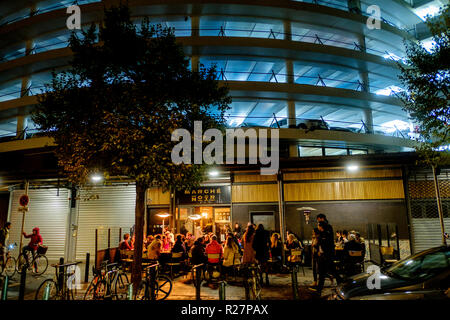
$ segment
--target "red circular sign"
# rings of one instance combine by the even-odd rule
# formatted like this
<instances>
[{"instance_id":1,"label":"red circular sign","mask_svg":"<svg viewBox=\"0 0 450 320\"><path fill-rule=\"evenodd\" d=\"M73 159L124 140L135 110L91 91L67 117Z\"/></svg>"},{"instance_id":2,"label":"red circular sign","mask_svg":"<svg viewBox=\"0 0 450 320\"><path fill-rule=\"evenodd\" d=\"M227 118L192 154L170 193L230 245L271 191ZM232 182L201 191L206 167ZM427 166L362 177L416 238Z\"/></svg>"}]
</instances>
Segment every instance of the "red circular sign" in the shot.
<instances>
[{"instance_id":1,"label":"red circular sign","mask_svg":"<svg viewBox=\"0 0 450 320\"><path fill-rule=\"evenodd\" d=\"M29 201L29 199L28 195L22 195L19 200L20 205L24 207L28 205Z\"/></svg>"}]
</instances>

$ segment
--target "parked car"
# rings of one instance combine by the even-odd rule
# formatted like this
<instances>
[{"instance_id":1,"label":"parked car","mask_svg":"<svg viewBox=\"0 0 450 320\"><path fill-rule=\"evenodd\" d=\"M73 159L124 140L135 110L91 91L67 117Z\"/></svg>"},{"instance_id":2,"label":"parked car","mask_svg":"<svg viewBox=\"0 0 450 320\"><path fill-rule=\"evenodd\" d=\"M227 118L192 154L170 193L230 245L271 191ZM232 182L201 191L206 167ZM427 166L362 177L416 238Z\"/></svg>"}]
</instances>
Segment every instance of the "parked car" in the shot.
<instances>
[{"instance_id":1,"label":"parked car","mask_svg":"<svg viewBox=\"0 0 450 320\"><path fill-rule=\"evenodd\" d=\"M325 121L321 119L305 119L307 120L302 120L297 124L297 128L304 129L309 131L316 130L327 130L330 128L329 127Z\"/></svg>"},{"instance_id":2,"label":"parked car","mask_svg":"<svg viewBox=\"0 0 450 320\"><path fill-rule=\"evenodd\" d=\"M389 267L381 269L379 275L364 273L350 277L341 284L337 286L332 294L329 298L332 300L385 300L450 299L450 246L442 246L423 251L409 257L393 264ZM373 276L379 276L379 285L371 290L367 280L373 280Z\"/></svg>"}]
</instances>

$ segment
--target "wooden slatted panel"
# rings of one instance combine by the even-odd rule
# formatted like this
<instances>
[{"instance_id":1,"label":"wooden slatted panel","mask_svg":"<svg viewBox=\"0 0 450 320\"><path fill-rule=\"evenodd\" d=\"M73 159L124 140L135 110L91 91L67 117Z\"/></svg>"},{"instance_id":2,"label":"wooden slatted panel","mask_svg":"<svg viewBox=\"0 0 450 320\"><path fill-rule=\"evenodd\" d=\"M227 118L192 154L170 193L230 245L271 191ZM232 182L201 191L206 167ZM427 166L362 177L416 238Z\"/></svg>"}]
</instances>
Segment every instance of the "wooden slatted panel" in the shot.
<instances>
[{"instance_id":1,"label":"wooden slatted panel","mask_svg":"<svg viewBox=\"0 0 450 320\"><path fill-rule=\"evenodd\" d=\"M234 177L234 181L235 183L244 182L260 182L273 181L277 181L277 179L276 175L263 175L258 174L254 175L235 175Z\"/></svg>"},{"instance_id":2,"label":"wooden slatted panel","mask_svg":"<svg viewBox=\"0 0 450 320\"><path fill-rule=\"evenodd\" d=\"M363 170L363 169L356 172L348 172L347 170L337 171L313 171L293 173L288 173L284 174L284 180L306 180L329 179L337 179L372 178L401 177L403 172L399 169L387 169L367 170Z\"/></svg>"},{"instance_id":3,"label":"wooden slatted panel","mask_svg":"<svg viewBox=\"0 0 450 320\"><path fill-rule=\"evenodd\" d=\"M34 227L39 227L43 240L44 245L48 247L47 255L48 259L54 262L65 256L65 245L69 211L69 197L67 189L59 189L59 196L56 188L50 189L30 189L28 193L30 201L28 206L29 210L25 215L24 231L29 235ZM12 200L10 220L12 224L9 242L12 243L16 242L18 247L20 243L20 234L23 214L18 211L20 196L24 194L24 190L16 190L11 193ZM23 246L27 245L30 240L23 238ZM17 248L13 255L18 255Z\"/></svg>"},{"instance_id":4,"label":"wooden slatted panel","mask_svg":"<svg viewBox=\"0 0 450 320\"><path fill-rule=\"evenodd\" d=\"M442 240L440 222L438 218L425 218L417 219L413 218L411 222L412 230L412 245L415 253L423 250L442 245ZM447 231L450 225L450 218L444 218L444 225Z\"/></svg>"},{"instance_id":5,"label":"wooden slatted panel","mask_svg":"<svg viewBox=\"0 0 450 320\"><path fill-rule=\"evenodd\" d=\"M151 188L149 189L148 190L147 197L147 201L148 205L169 205L170 203L170 193L168 192L163 193L161 188Z\"/></svg>"},{"instance_id":6,"label":"wooden slatted panel","mask_svg":"<svg viewBox=\"0 0 450 320\"><path fill-rule=\"evenodd\" d=\"M248 202L246 203L259 202L278 202L278 190L276 184L266 184L264 185L233 185L232 190L232 196L233 202L239 203Z\"/></svg>"},{"instance_id":7,"label":"wooden slatted panel","mask_svg":"<svg viewBox=\"0 0 450 320\"><path fill-rule=\"evenodd\" d=\"M387 181L354 181L332 182L308 183L293 183L284 185L284 191L285 201L298 201L353 200L386 199L403 199L404 195L403 184L402 180L389 180Z\"/></svg>"}]
</instances>

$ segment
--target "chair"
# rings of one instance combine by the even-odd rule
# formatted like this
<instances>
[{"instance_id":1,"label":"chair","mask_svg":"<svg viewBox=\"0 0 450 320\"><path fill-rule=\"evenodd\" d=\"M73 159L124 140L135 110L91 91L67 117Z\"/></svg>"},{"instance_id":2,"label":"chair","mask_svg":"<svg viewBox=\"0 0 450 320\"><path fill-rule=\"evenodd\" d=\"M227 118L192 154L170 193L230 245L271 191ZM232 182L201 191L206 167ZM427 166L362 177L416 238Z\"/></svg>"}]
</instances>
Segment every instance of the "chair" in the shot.
<instances>
[{"instance_id":1,"label":"chair","mask_svg":"<svg viewBox=\"0 0 450 320\"><path fill-rule=\"evenodd\" d=\"M348 256L345 262L345 267L344 267L346 275L352 275L360 273L364 271L364 259L362 250L349 250L348 252Z\"/></svg>"},{"instance_id":2,"label":"chair","mask_svg":"<svg viewBox=\"0 0 450 320\"><path fill-rule=\"evenodd\" d=\"M176 266L181 266L181 259L183 256L183 252L172 252L171 255L171 262L167 263L166 265L170 267L170 276L172 280L174 279L173 274L173 267Z\"/></svg>"},{"instance_id":3,"label":"chair","mask_svg":"<svg viewBox=\"0 0 450 320\"><path fill-rule=\"evenodd\" d=\"M292 249L289 257L288 258L289 262L290 262L294 265L300 265L302 268L303 275L305 276L304 265L303 267L302 260L302 255L303 251L300 249Z\"/></svg>"},{"instance_id":4,"label":"chair","mask_svg":"<svg viewBox=\"0 0 450 320\"><path fill-rule=\"evenodd\" d=\"M120 250L120 261L125 267L124 269L132 270L129 268L133 262L133 258L134 252L133 250Z\"/></svg>"},{"instance_id":5,"label":"chair","mask_svg":"<svg viewBox=\"0 0 450 320\"><path fill-rule=\"evenodd\" d=\"M214 269L218 268L219 269L219 273L221 274L221 270L220 259L221 255L217 253L218 254L207 254L208 259L207 268L209 276L209 281L212 281L213 279L213 274L214 270L213 269L210 273L211 267ZM210 258L212 260L219 259L219 262L215 263L213 263L209 262Z\"/></svg>"}]
</instances>

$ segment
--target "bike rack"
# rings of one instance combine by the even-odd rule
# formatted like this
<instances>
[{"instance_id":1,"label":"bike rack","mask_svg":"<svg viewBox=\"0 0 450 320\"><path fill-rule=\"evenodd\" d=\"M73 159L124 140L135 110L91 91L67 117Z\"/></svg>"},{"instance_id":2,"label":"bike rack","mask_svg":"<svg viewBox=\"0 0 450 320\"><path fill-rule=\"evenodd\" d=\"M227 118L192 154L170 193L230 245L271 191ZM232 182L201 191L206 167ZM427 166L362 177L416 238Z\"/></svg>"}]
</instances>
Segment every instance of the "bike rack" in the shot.
<instances>
[{"instance_id":1,"label":"bike rack","mask_svg":"<svg viewBox=\"0 0 450 320\"><path fill-rule=\"evenodd\" d=\"M226 284L228 284L224 281L220 281L219 284L219 300L226 300Z\"/></svg>"},{"instance_id":2,"label":"bike rack","mask_svg":"<svg viewBox=\"0 0 450 320\"><path fill-rule=\"evenodd\" d=\"M7 296L8 288L9 277L8 276L4 276L3 279L2 293L1 298L0 300L5 301L7 300Z\"/></svg>"},{"instance_id":3,"label":"bike rack","mask_svg":"<svg viewBox=\"0 0 450 320\"><path fill-rule=\"evenodd\" d=\"M199 264L192 267L192 272L195 273L194 285L196 289L196 300L201 300L201 281L202 283L201 275L202 269L200 268L204 266L203 262L202 264Z\"/></svg>"}]
</instances>

